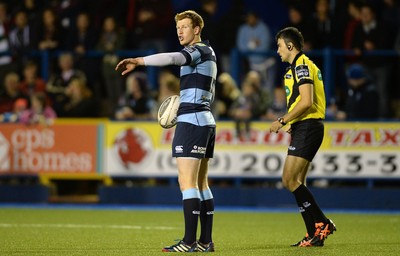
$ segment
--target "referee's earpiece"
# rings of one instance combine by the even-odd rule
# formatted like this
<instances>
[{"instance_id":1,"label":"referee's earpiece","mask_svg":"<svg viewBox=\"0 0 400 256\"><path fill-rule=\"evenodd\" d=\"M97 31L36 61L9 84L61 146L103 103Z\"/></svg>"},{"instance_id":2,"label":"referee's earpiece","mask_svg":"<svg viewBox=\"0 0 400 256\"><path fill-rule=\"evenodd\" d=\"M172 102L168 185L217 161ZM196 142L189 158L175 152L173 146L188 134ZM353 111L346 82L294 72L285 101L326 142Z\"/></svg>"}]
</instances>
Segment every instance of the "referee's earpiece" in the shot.
<instances>
[{"instance_id":1,"label":"referee's earpiece","mask_svg":"<svg viewBox=\"0 0 400 256\"><path fill-rule=\"evenodd\" d=\"M290 45L287 46L287 47L290 52L292 50L292 46Z\"/></svg>"}]
</instances>

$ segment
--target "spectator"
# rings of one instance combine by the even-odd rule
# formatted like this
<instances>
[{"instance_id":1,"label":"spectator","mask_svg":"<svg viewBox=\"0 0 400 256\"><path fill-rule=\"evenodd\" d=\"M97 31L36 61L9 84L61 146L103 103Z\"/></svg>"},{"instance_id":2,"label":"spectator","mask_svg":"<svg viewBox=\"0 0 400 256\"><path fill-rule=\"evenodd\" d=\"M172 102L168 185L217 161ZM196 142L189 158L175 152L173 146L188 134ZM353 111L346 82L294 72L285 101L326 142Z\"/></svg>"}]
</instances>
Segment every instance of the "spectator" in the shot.
<instances>
[{"instance_id":1,"label":"spectator","mask_svg":"<svg viewBox=\"0 0 400 256\"><path fill-rule=\"evenodd\" d=\"M72 53L61 53L58 58L58 64L59 70L51 74L49 79L46 85L46 90L49 96L52 103L52 106L58 115L61 113L63 106L67 100L65 92L66 88L69 84L74 78L79 78L86 81L86 75L80 70L74 68L74 61Z\"/></svg>"},{"instance_id":2,"label":"spectator","mask_svg":"<svg viewBox=\"0 0 400 256\"><path fill-rule=\"evenodd\" d=\"M390 63L385 57L375 55L369 56L364 53L370 53L376 50L389 49L393 48L392 38L388 33L393 31L387 31L384 24L376 18L376 14L372 5L368 4L364 4L361 8L361 24L356 29L353 40L352 46L357 55L360 59L371 75L374 81L376 81L377 88L379 95L379 116L385 118L389 116L389 107L388 102L390 102L388 91L389 91Z\"/></svg>"},{"instance_id":3,"label":"spectator","mask_svg":"<svg viewBox=\"0 0 400 256\"><path fill-rule=\"evenodd\" d=\"M360 120L375 119L379 117L379 96L377 91L376 86L371 79L367 77L366 71L362 65L358 64L353 64L348 68L347 73L348 82L349 88L348 87L347 97L345 101L345 105L343 110L338 112L336 116L336 120Z\"/></svg>"},{"instance_id":4,"label":"spectator","mask_svg":"<svg viewBox=\"0 0 400 256\"><path fill-rule=\"evenodd\" d=\"M38 76L37 72L38 72L36 63L32 61L30 61L25 64L23 71L23 75L24 79L21 81L20 85L20 89L25 95L29 95L30 96L35 93L37 92L41 92L46 93L46 84L45 80L44 80Z\"/></svg>"},{"instance_id":5,"label":"spectator","mask_svg":"<svg viewBox=\"0 0 400 256\"><path fill-rule=\"evenodd\" d=\"M291 4L288 8L288 14L289 22L284 26L282 27L296 27L300 32L301 30L304 38L304 51L312 50L313 48L314 34L312 30L312 24L310 24L309 17L306 16L299 4Z\"/></svg>"},{"instance_id":6,"label":"spectator","mask_svg":"<svg viewBox=\"0 0 400 256\"><path fill-rule=\"evenodd\" d=\"M15 21L15 28L10 32L9 37L10 49L15 62L17 63L17 68L19 72L22 69L24 64L27 62L30 52L33 48L32 43L32 32L31 28L28 23L28 18L26 13L22 11L16 12Z\"/></svg>"},{"instance_id":7,"label":"spectator","mask_svg":"<svg viewBox=\"0 0 400 256\"><path fill-rule=\"evenodd\" d=\"M230 73L232 69L231 66L231 53L232 49L236 47L236 38L240 25L244 23L244 9L245 11L243 0L233 0L228 11L221 17L218 28L217 35L217 40L219 43L219 55L217 55L219 59L218 63L222 67L217 69L222 71Z\"/></svg>"},{"instance_id":8,"label":"spectator","mask_svg":"<svg viewBox=\"0 0 400 256\"><path fill-rule=\"evenodd\" d=\"M260 74L258 72L254 71L249 71L246 75L244 80L254 85L254 87L259 98L259 101L256 108L254 109L253 116L255 118L259 118L262 114L266 112L268 108L272 103L272 96L271 98L272 93L268 90L267 89L262 87L262 83Z\"/></svg>"},{"instance_id":9,"label":"spectator","mask_svg":"<svg viewBox=\"0 0 400 256\"><path fill-rule=\"evenodd\" d=\"M0 113L11 112L13 111L13 107L16 100L21 99L19 98L27 99L27 96L22 93L19 86L20 79L17 73L12 72L7 74L4 80L4 85L5 89L4 91L0 93Z\"/></svg>"},{"instance_id":10,"label":"spectator","mask_svg":"<svg viewBox=\"0 0 400 256\"><path fill-rule=\"evenodd\" d=\"M115 113L115 119L120 120L145 119L148 119L152 117L151 113L152 107L153 102L149 96L148 91L148 87L146 75L142 73L134 73L127 77L126 82L126 89L123 95L119 98L118 103L117 109Z\"/></svg>"},{"instance_id":11,"label":"spectator","mask_svg":"<svg viewBox=\"0 0 400 256\"><path fill-rule=\"evenodd\" d=\"M235 81L229 73L224 72L218 76L217 81L220 86L217 86L216 100L214 104L215 104L215 112L216 112L215 116L220 119L228 119L232 117L230 111L234 103L237 102L238 98L241 94L241 93Z\"/></svg>"},{"instance_id":12,"label":"spectator","mask_svg":"<svg viewBox=\"0 0 400 256\"><path fill-rule=\"evenodd\" d=\"M89 14L83 12L79 13L76 19L75 26L69 30L69 35L67 41L67 50L73 51L78 55L84 55L89 50L93 50L95 47L98 39L97 34L95 28L91 26Z\"/></svg>"},{"instance_id":13,"label":"spectator","mask_svg":"<svg viewBox=\"0 0 400 256\"><path fill-rule=\"evenodd\" d=\"M218 24L216 16L218 7L218 1L216 0L200 0L200 6L201 7L196 10L195 11L200 15L201 15L205 24L209 25L202 30L202 36L205 40L209 40L214 45L213 48L216 53L217 57L218 56L219 48L219 41L217 40L218 30Z\"/></svg>"},{"instance_id":14,"label":"spectator","mask_svg":"<svg viewBox=\"0 0 400 256\"><path fill-rule=\"evenodd\" d=\"M236 134L239 140L243 140L250 139L251 135L251 122L253 118L254 120L255 115L258 111L258 106L260 103L260 96L257 92L257 88L256 85L248 80L245 80L242 85L242 92L241 94L232 105L230 110L230 114L235 122L236 130Z\"/></svg>"},{"instance_id":15,"label":"spectator","mask_svg":"<svg viewBox=\"0 0 400 256\"><path fill-rule=\"evenodd\" d=\"M96 101L92 95L92 93L86 84L86 80L81 78L73 78L69 83L66 89L65 88L65 93L67 97L67 102L65 103L59 116L62 117L85 118L90 118L98 116L98 105Z\"/></svg>"},{"instance_id":16,"label":"spectator","mask_svg":"<svg viewBox=\"0 0 400 256\"><path fill-rule=\"evenodd\" d=\"M107 101L108 114L111 114L112 110L115 108L119 95L121 95L123 90L123 83L122 78L119 74L114 71L114 67L115 67L119 60L119 59L115 52L119 50L123 49L124 45L125 38L125 34L124 30L118 27L116 20L110 16L105 18L99 40L97 44L97 49L101 51L106 52L102 60L101 73L102 73Z\"/></svg>"},{"instance_id":17,"label":"spectator","mask_svg":"<svg viewBox=\"0 0 400 256\"><path fill-rule=\"evenodd\" d=\"M100 67L96 58L86 56L87 51L95 50L98 39L98 34L96 30L92 25L90 19L89 14L83 12L78 14L75 24L69 31L69 35L66 44L67 50L73 52L75 55L75 63L76 68L83 71L87 77L88 85L92 90L97 100L101 99L102 92L98 75Z\"/></svg>"},{"instance_id":18,"label":"spectator","mask_svg":"<svg viewBox=\"0 0 400 256\"><path fill-rule=\"evenodd\" d=\"M134 28L133 33L130 33L131 36L128 41L130 47L144 49L153 49L159 52L164 52L167 48L167 41L169 29L172 27L170 21L173 17L172 10L172 4L170 0L137 0L133 16L134 16L134 24L129 24Z\"/></svg>"},{"instance_id":19,"label":"spectator","mask_svg":"<svg viewBox=\"0 0 400 256\"><path fill-rule=\"evenodd\" d=\"M97 28L101 28L103 22L105 18L110 16L115 17L118 24L126 25L127 28L129 24L125 23L127 17L129 8L129 4L132 3L133 9L137 8L138 2L139 0L129 0L119 1L111 0L89 1L82 1L76 0L82 5L81 10L89 12L93 26L97 29Z\"/></svg>"},{"instance_id":20,"label":"spectator","mask_svg":"<svg viewBox=\"0 0 400 256\"><path fill-rule=\"evenodd\" d=\"M246 14L246 22L240 26L238 32L236 41L238 49L243 52L251 51L253 52L262 53L270 49L272 41L272 36L269 28L266 23L263 22L255 12L251 11ZM249 69L260 73L263 86L268 90L272 90L272 86L274 83L274 79L275 69L274 67L276 63L275 58L271 57L266 57L262 55L252 55L247 58L249 65Z\"/></svg>"},{"instance_id":21,"label":"spectator","mask_svg":"<svg viewBox=\"0 0 400 256\"><path fill-rule=\"evenodd\" d=\"M167 69L162 69L158 76L158 90L153 94L152 98L155 99L151 111L151 115L153 119L157 119L158 112L159 108L164 100L168 97L174 95L178 95L180 94L179 90L180 82L178 77L170 71Z\"/></svg>"},{"instance_id":22,"label":"spectator","mask_svg":"<svg viewBox=\"0 0 400 256\"><path fill-rule=\"evenodd\" d=\"M362 0L349 0L347 4L342 4L342 8L337 10L336 19L340 20L341 28L343 32L343 38L338 39L343 41L339 46L340 49L349 50L347 51L353 50L352 45L354 38L355 29L358 27L361 22L361 12ZM336 95L327 100L327 106L326 119L334 120L336 111L338 107L342 106L347 93L347 86L346 69L350 63L356 63L358 58L353 55L346 55L342 58L337 58L336 62L334 88L334 94Z\"/></svg>"},{"instance_id":23,"label":"spectator","mask_svg":"<svg viewBox=\"0 0 400 256\"><path fill-rule=\"evenodd\" d=\"M359 25L361 22L361 4L360 0L350 0L347 7L349 18L349 19L346 24L344 30L344 37L343 48L347 50L348 50L352 49L352 45L351 45L353 41L355 30Z\"/></svg>"},{"instance_id":24,"label":"spectator","mask_svg":"<svg viewBox=\"0 0 400 256\"><path fill-rule=\"evenodd\" d=\"M36 25L38 21L38 17L40 12L40 8L42 7L40 1L36 0L23 0L21 1L13 1L17 3L15 3L14 11L12 15L14 17L15 17L17 12L22 12L26 13L28 20L28 24L32 25Z\"/></svg>"},{"instance_id":25,"label":"spectator","mask_svg":"<svg viewBox=\"0 0 400 256\"><path fill-rule=\"evenodd\" d=\"M84 8L87 1L71 0L59 0L55 1L45 1L45 6L52 9L57 17L61 26L62 26L65 31L69 30L70 29L74 26L74 23L78 14L82 7L83 8Z\"/></svg>"},{"instance_id":26,"label":"spectator","mask_svg":"<svg viewBox=\"0 0 400 256\"><path fill-rule=\"evenodd\" d=\"M313 31L314 35L312 45L313 49L322 49L328 47L335 47L338 45L337 38L341 36L341 33L336 33L335 28L336 30L335 23L330 14L329 0L317 0L315 6L315 11L311 18L310 24L313 26Z\"/></svg>"},{"instance_id":27,"label":"spectator","mask_svg":"<svg viewBox=\"0 0 400 256\"><path fill-rule=\"evenodd\" d=\"M49 8L43 10L41 18L36 29L35 34L36 38L34 40L34 45L40 50L51 50L62 49L61 46L63 39L64 32L62 27L60 23L53 10Z\"/></svg>"},{"instance_id":28,"label":"spectator","mask_svg":"<svg viewBox=\"0 0 400 256\"><path fill-rule=\"evenodd\" d=\"M260 117L262 118L260 119L273 121L284 115L287 111L286 94L284 87L276 87L274 90L274 95L272 103L268 108L265 114Z\"/></svg>"},{"instance_id":29,"label":"spectator","mask_svg":"<svg viewBox=\"0 0 400 256\"><path fill-rule=\"evenodd\" d=\"M398 31L400 28L400 2L397 0L382 0L382 5L380 9L380 13L378 13L382 19L384 23L388 25L387 29L390 31Z\"/></svg>"},{"instance_id":30,"label":"spectator","mask_svg":"<svg viewBox=\"0 0 400 256\"><path fill-rule=\"evenodd\" d=\"M9 22L6 3L0 2L0 81L3 82L5 78L6 75L10 72L14 71L15 69L14 65L12 63L12 58L10 54L10 49L8 40ZM0 94L3 89L4 89L2 85L0 88Z\"/></svg>"},{"instance_id":31,"label":"spectator","mask_svg":"<svg viewBox=\"0 0 400 256\"><path fill-rule=\"evenodd\" d=\"M49 106L47 102L46 95L42 92L37 92L32 94L30 98L30 108L25 110L20 114L19 121L21 123L29 125L36 124L49 125L53 124L54 120L57 116L54 110Z\"/></svg>"},{"instance_id":32,"label":"spectator","mask_svg":"<svg viewBox=\"0 0 400 256\"><path fill-rule=\"evenodd\" d=\"M28 103L27 99L23 98L19 98L14 102L13 111L11 112L0 113L0 122L11 123L15 123L20 121L20 117L23 112L27 109Z\"/></svg>"},{"instance_id":33,"label":"spectator","mask_svg":"<svg viewBox=\"0 0 400 256\"><path fill-rule=\"evenodd\" d=\"M158 79L158 89L157 102L161 104L167 97L174 95L179 95L179 87L180 85L179 78L177 77L171 72L167 70L164 70L160 72Z\"/></svg>"}]
</instances>

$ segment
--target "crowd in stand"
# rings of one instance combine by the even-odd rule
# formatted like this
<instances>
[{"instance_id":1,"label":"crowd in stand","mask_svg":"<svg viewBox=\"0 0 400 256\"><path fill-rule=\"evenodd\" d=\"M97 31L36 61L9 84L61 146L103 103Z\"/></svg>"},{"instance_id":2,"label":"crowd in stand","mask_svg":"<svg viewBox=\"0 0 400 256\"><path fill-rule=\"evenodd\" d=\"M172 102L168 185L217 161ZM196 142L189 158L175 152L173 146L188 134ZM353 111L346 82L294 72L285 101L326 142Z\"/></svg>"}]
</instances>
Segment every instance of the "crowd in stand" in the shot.
<instances>
[{"instance_id":1,"label":"crowd in stand","mask_svg":"<svg viewBox=\"0 0 400 256\"><path fill-rule=\"evenodd\" d=\"M57 117L106 117L117 120L155 119L158 107L163 100L170 95L179 93L179 81L177 71L169 68L159 71L157 85L151 85L144 69L133 73L126 78L113 70L120 57L115 53L120 50L154 49L159 52L180 50L175 34L174 13L179 11L172 0L124 0L120 1L36 0L2 0L0 4L0 122L40 123L49 124ZM353 0L340 1L320 0L307 1L293 0L281 0L287 11L279 28L267 23L262 15L270 10L250 9L245 0L233 0L229 6L221 6L218 0L193 0L195 10L202 15L206 25L202 35L203 39L210 40L217 54L219 69L216 98L213 108L216 118L224 120L235 120L238 136L245 137L249 135L251 120L273 120L285 112L285 93L280 82L282 68L276 56L250 55L242 60L243 72L239 83L232 78L230 54L233 47L242 51L262 52L276 49L273 32L285 26L297 26L305 37L305 51L323 49L327 47L352 51L347 55L337 58L335 85L335 94L328 107L327 118L333 120L352 120L400 118L400 78L397 74L400 68L398 56L371 56L367 53L379 50L400 50L400 5L398 0L373 1ZM39 51L48 51L55 54L50 63L48 79L41 78L41 63L34 53ZM101 57L86 56L89 51L102 52Z\"/></svg>"}]
</instances>

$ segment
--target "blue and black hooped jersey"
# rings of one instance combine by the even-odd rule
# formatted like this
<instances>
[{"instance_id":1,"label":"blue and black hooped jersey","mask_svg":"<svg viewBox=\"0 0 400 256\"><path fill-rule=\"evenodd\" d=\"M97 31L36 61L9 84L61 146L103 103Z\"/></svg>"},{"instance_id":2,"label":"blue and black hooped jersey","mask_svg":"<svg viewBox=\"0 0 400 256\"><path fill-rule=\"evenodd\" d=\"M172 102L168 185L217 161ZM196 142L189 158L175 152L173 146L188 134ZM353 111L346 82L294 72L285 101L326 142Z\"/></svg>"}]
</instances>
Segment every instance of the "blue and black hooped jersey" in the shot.
<instances>
[{"instance_id":1,"label":"blue and black hooped jersey","mask_svg":"<svg viewBox=\"0 0 400 256\"><path fill-rule=\"evenodd\" d=\"M215 121L211 111L211 103L213 102L215 95L215 88L217 71L216 58L215 53L207 41L203 41L191 46L186 47L180 52L186 57L186 63L181 66L180 75L180 106L178 112L178 122L184 122L193 124L199 126L215 126Z\"/></svg>"}]
</instances>

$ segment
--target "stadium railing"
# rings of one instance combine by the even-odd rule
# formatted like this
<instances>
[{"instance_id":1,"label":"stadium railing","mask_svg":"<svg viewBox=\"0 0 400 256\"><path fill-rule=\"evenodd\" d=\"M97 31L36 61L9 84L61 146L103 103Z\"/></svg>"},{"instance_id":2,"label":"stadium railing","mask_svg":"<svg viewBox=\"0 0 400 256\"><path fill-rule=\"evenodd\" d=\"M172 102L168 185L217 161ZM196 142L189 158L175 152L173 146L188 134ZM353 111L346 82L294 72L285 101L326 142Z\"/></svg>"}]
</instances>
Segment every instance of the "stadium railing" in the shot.
<instances>
[{"instance_id":1,"label":"stadium railing","mask_svg":"<svg viewBox=\"0 0 400 256\"><path fill-rule=\"evenodd\" d=\"M333 48L325 48L323 49L306 51L306 54L317 59L321 59L323 64L320 68L323 74L326 91L326 97L328 101L333 97L334 93L336 72L344 67L345 58L352 57L357 57L354 51L350 50L337 49ZM242 71L242 61L245 57L253 55L259 55L278 58L276 50L272 50L260 52L248 51L241 51L236 48L232 48L230 56L231 60L231 75L239 85L240 84ZM39 58L41 67L41 75L43 79L48 80L50 73L50 66L51 60L59 56L64 51L51 51L46 50L42 51L32 51L30 56ZM114 52L114 54L121 58L140 56L157 53L155 49L136 50L122 50ZM375 50L373 51L363 53L363 56L370 57L380 57L395 58L400 56L400 52L393 50ZM158 77L157 67L146 67L150 84L153 88L151 89L157 89L157 75ZM87 52L84 56L88 58L102 58L107 52L91 50Z\"/></svg>"}]
</instances>

